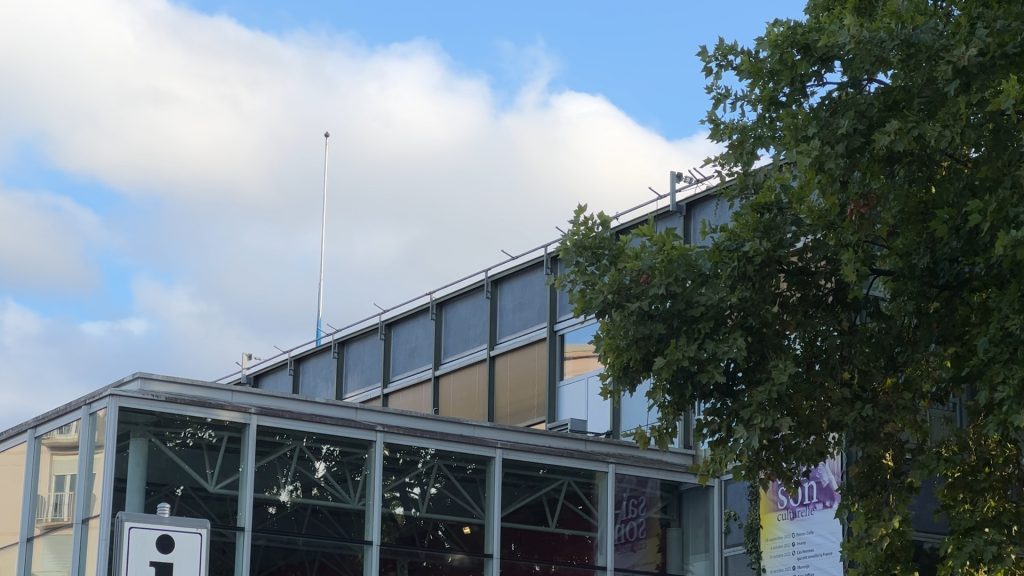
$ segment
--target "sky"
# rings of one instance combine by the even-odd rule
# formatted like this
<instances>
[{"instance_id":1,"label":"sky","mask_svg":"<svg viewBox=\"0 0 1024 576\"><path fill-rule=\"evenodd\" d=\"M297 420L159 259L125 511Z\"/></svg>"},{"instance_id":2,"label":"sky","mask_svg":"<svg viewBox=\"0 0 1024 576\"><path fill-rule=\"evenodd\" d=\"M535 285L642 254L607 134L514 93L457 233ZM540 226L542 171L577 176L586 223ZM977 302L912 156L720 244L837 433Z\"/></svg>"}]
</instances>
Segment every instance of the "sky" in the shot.
<instances>
[{"instance_id":1,"label":"sky","mask_svg":"<svg viewBox=\"0 0 1024 576\"><path fill-rule=\"evenodd\" d=\"M461 277L557 237L579 202L610 213L650 200L649 186L663 193L669 171L700 166L716 149L700 122L708 107L697 49L722 37L749 44L773 18L800 18L803 2L753 0L616 2L605 0L488 2L196 0L78 1L14 0L0 10L0 267L0 431L140 370L212 381L233 371L243 351L266 357L315 337L325 131L330 131L324 320L338 327Z\"/></svg>"}]
</instances>

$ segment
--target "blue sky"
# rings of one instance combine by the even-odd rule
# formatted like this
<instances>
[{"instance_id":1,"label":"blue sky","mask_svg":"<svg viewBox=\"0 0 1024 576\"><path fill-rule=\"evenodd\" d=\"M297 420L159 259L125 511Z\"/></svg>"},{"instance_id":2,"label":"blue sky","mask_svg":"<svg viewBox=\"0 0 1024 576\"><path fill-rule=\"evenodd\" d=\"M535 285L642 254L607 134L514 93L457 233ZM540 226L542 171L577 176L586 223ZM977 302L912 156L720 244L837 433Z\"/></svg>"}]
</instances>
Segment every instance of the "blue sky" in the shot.
<instances>
[{"instance_id":1,"label":"blue sky","mask_svg":"<svg viewBox=\"0 0 1024 576\"><path fill-rule=\"evenodd\" d=\"M333 132L325 319L337 326L371 314L374 302L387 306L503 259L500 250L520 251L554 238L578 202L613 212L651 198L647 187L662 188L669 170L693 167L714 151L698 122L708 108L696 47L723 37L749 43L771 18L800 17L802 2L713 2L328 2L92 0L69 4L43 0L8 6L0 24L0 71L6 87L0 97L0 326L0 429L138 370L209 379L227 374L243 350L266 356L312 337L318 256L323 130ZM46 386L47 394L23 394L28 382Z\"/></svg>"}]
</instances>

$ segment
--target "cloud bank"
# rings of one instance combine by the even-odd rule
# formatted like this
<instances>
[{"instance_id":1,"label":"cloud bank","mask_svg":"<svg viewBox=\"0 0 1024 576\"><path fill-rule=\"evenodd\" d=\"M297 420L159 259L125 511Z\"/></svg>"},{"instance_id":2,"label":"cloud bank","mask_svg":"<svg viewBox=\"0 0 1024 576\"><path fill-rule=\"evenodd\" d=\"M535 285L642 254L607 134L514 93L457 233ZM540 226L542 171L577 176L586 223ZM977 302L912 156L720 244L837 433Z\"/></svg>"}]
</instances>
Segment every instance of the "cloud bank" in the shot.
<instances>
[{"instance_id":1,"label":"cloud bank","mask_svg":"<svg viewBox=\"0 0 1024 576\"><path fill-rule=\"evenodd\" d=\"M243 350L262 355L312 339L316 311L324 130L331 131L328 214L325 319L337 326L373 313L373 302L388 306L502 259L499 249L518 252L553 238L578 202L612 212L650 199L649 184L660 189L669 170L699 165L713 150L702 134L672 142L638 124L601 96L547 87L553 69L541 46L522 48L524 79L518 94L498 95L485 75L461 71L439 45L423 39L371 47L345 36L297 31L276 37L247 28L230 19L199 14L160 0L57 2L38 0L7 5L0 23L0 111L0 358L0 429L138 370L210 379L230 372ZM117 201L98 207L74 190L15 191L3 184L19 149L39 150L51 171L97 182L111 191ZM116 314L65 313L46 305L40 294L86 299L97 292L127 294Z\"/></svg>"}]
</instances>

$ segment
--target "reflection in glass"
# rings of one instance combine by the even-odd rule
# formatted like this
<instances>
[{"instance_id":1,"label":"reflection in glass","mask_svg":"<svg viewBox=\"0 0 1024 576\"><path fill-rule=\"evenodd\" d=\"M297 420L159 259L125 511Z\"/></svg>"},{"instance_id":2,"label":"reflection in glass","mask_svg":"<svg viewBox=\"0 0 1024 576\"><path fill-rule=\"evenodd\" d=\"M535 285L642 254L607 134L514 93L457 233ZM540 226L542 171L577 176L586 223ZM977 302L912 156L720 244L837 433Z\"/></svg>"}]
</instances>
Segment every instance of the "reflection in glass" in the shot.
<instances>
[{"instance_id":1,"label":"reflection in glass","mask_svg":"<svg viewBox=\"0 0 1024 576\"><path fill-rule=\"evenodd\" d=\"M614 525L615 563L616 573L698 576L711 573L709 502L703 489L688 485L645 477L616 474Z\"/></svg>"},{"instance_id":2,"label":"reflection in glass","mask_svg":"<svg viewBox=\"0 0 1024 576\"><path fill-rule=\"evenodd\" d=\"M210 574L234 574L236 540L241 534L238 524L238 497L242 444L245 428L242 424L200 417L126 409L121 409L118 420L112 512L124 511L153 513L158 503L165 502L171 504L171 515L208 519L211 523Z\"/></svg>"},{"instance_id":3,"label":"reflection in glass","mask_svg":"<svg viewBox=\"0 0 1024 576\"><path fill-rule=\"evenodd\" d=\"M605 562L600 552L601 487L606 476L598 472L506 460L503 464L501 538L501 569L504 576L539 573L572 574L588 573L592 569L600 568ZM581 573L578 568L587 569Z\"/></svg>"},{"instance_id":4,"label":"reflection in glass","mask_svg":"<svg viewBox=\"0 0 1024 576\"><path fill-rule=\"evenodd\" d=\"M433 576L437 575L466 576L483 576L485 568L485 561L484 557L453 553L443 553L414 549L398 549L382 548L380 560L380 576Z\"/></svg>"},{"instance_id":5,"label":"reflection in glass","mask_svg":"<svg viewBox=\"0 0 1024 576\"><path fill-rule=\"evenodd\" d=\"M35 576L67 576L72 573L71 566L71 559L73 544L73 528L69 525L64 525L63 527L49 531L43 535L36 537L29 541L31 554L30 561L30 575Z\"/></svg>"},{"instance_id":6,"label":"reflection in glass","mask_svg":"<svg viewBox=\"0 0 1024 576\"><path fill-rule=\"evenodd\" d=\"M393 549L387 552L392 562L401 565L398 573L431 573L425 566L443 567L446 574L478 574L482 566L485 542L487 477L489 458L429 449L390 444L385 446L384 458L381 542L384 547L440 551L446 554L424 556L419 552L398 552ZM477 555L478 561L465 558L465 554Z\"/></svg>"},{"instance_id":7,"label":"reflection in glass","mask_svg":"<svg viewBox=\"0 0 1024 576\"><path fill-rule=\"evenodd\" d=\"M82 542L82 552L80 556L80 573L84 576L95 576L96 572L98 556L99 527L100 523L97 517L83 523L81 534Z\"/></svg>"},{"instance_id":8,"label":"reflection in glass","mask_svg":"<svg viewBox=\"0 0 1024 576\"><path fill-rule=\"evenodd\" d=\"M14 574L16 569L24 483L26 452L26 446L23 442L0 453L0 512L0 570L0 574Z\"/></svg>"},{"instance_id":9,"label":"reflection in glass","mask_svg":"<svg viewBox=\"0 0 1024 576\"><path fill-rule=\"evenodd\" d=\"M592 341L598 328L598 324L594 323L568 332L561 336L562 344L561 380L566 380L574 377L603 369Z\"/></svg>"},{"instance_id":10,"label":"reflection in glass","mask_svg":"<svg viewBox=\"0 0 1024 576\"><path fill-rule=\"evenodd\" d=\"M53 575L66 575L71 573L71 559L73 547L72 526L74 515L78 474L80 421L76 420L48 432L39 438L38 474L33 537L29 542L31 553L29 557L30 573L36 576Z\"/></svg>"},{"instance_id":11,"label":"reflection in glass","mask_svg":"<svg viewBox=\"0 0 1024 576\"><path fill-rule=\"evenodd\" d=\"M106 410L101 410L91 415L93 433L93 442L92 457L87 459L86 466L86 495L89 499L84 517L88 518L98 516L101 512L101 504L99 496L99 492L103 484L104 463L105 455Z\"/></svg>"},{"instance_id":12,"label":"reflection in glass","mask_svg":"<svg viewBox=\"0 0 1024 576\"><path fill-rule=\"evenodd\" d=\"M357 544L344 544L333 541L305 537L289 536L279 536L255 533L252 537L251 574L262 576L362 576L364 547Z\"/></svg>"},{"instance_id":13,"label":"reflection in glass","mask_svg":"<svg viewBox=\"0 0 1024 576\"><path fill-rule=\"evenodd\" d=\"M253 531L280 534L291 534L360 542L364 540L366 510L368 442L347 439L321 434L261 427L257 431L253 513ZM266 567L258 572L265 573Z\"/></svg>"}]
</instances>

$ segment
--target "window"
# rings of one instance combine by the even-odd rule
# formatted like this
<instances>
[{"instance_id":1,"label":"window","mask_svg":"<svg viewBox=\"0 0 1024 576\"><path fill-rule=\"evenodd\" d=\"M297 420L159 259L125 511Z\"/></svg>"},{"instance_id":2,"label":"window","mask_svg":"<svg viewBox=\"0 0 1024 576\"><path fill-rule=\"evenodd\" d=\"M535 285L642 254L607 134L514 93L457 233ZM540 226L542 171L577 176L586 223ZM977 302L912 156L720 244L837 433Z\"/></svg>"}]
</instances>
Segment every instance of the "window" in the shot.
<instances>
[{"instance_id":1,"label":"window","mask_svg":"<svg viewBox=\"0 0 1024 576\"><path fill-rule=\"evenodd\" d=\"M255 380L257 388L264 390L288 394L293 392L292 376L288 374L288 369L286 365L282 365L267 372L256 376Z\"/></svg>"},{"instance_id":2,"label":"window","mask_svg":"<svg viewBox=\"0 0 1024 576\"><path fill-rule=\"evenodd\" d=\"M501 536L501 573L505 576L516 576L534 574L589 574L602 572L606 560L600 545L602 538L601 500L606 484L604 473L549 465L507 460L503 462Z\"/></svg>"},{"instance_id":3,"label":"window","mask_svg":"<svg viewBox=\"0 0 1024 576\"><path fill-rule=\"evenodd\" d=\"M345 342L344 347L344 392L345 396L361 390L381 385L382 379L383 350L382 343L376 331L370 333Z\"/></svg>"},{"instance_id":4,"label":"window","mask_svg":"<svg viewBox=\"0 0 1024 576\"><path fill-rule=\"evenodd\" d=\"M548 315L549 298L543 264L501 278L497 284L498 307L497 318L497 336L500 341L539 327L546 322Z\"/></svg>"},{"instance_id":5,"label":"window","mask_svg":"<svg viewBox=\"0 0 1024 576\"><path fill-rule=\"evenodd\" d=\"M257 466L254 471L252 570L253 574L343 574L348 572L310 570L311 566L348 566L353 574L361 574L366 536L369 442L300 431L258 427L255 450Z\"/></svg>"},{"instance_id":6,"label":"window","mask_svg":"<svg viewBox=\"0 0 1024 576\"><path fill-rule=\"evenodd\" d=\"M391 349L390 358L391 363L390 370L391 380L429 368L433 362L434 324L429 315L429 311L424 311L398 321L390 326Z\"/></svg>"},{"instance_id":7,"label":"window","mask_svg":"<svg viewBox=\"0 0 1024 576\"><path fill-rule=\"evenodd\" d=\"M574 418L587 421L587 431L602 434L611 431L611 402L600 395L601 386L600 375L603 368L598 359L592 341L597 329L597 324L591 324L563 334L560 338L561 361L560 365L561 379L556 388L556 420Z\"/></svg>"},{"instance_id":8,"label":"window","mask_svg":"<svg viewBox=\"0 0 1024 576\"><path fill-rule=\"evenodd\" d=\"M707 246L711 244L717 234L710 234L705 238L702 233L706 228L716 227L730 222L734 208L728 201L717 195L713 195L694 202L688 206L692 224L690 238L690 243L702 246Z\"/></svg>"},{"instance_id":9,"label":"window","mask_svg":"<svg viewBox=\"0 0 1024 576\"><path fill-rule=\"evenodd\" d=\"M330 350L325 350L302 358L298 363L299 385L299 393L312 398L331 399L335 398L336 363Z\"/></svg>"},{"instance_id":10,"label":"window","mask_svg":"<svg viewBox=\"0 0 1024 576\"><path fill-rule=\"evenodd\" d=\"M547 341L541 341L507 352L494 358L495 384L494 420L499 423L517 425L532 423L546 416L547 392Z\"/></svg>"},{"instance_id":11,"label":"window","mask_svg":"<svg viewBox=\"0 0 1024 576\"><path fill-rule=\"evenodd\" d=\"M19 529L20 525L26 460L26 445L22 443L0 452L0 483L5 487L0 492L0 510L3 510L3 519L0 523L0 574L15 574L17 565L18 547L20 533Z\"/></svg>"},{"instance_id":12,"label":"window","mask_svg":"<svg viewBox=\"0 0 1024 576\"><path fill-rule=\"evenodd\" d=\"M441 308L442 320L442 361L447 361L477 350L482 349L486 346L489 320L488 303L482 288L444 302Z\"/></svg>"},{"instance_id":13,"label":"window","mask_svg":"<svg viewBox=\"0 0 1024 576\"><path fill-rule=\"evenodd\" d=\"M480 362L443 375L438 380L439 394L439 415L485 421L487 420L487 370L486 363Z\"/></svg>"}]
</instances>

